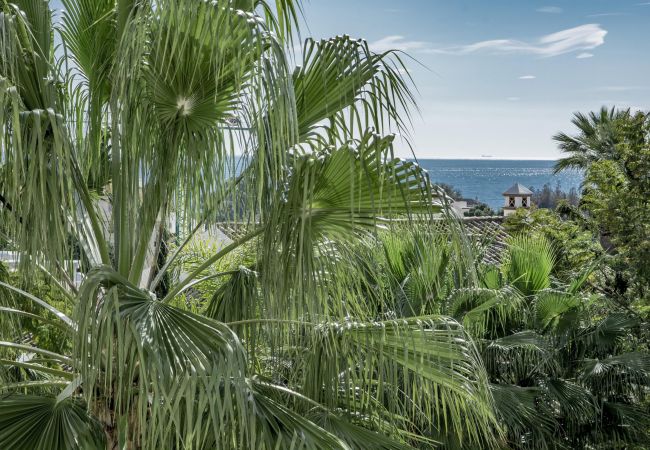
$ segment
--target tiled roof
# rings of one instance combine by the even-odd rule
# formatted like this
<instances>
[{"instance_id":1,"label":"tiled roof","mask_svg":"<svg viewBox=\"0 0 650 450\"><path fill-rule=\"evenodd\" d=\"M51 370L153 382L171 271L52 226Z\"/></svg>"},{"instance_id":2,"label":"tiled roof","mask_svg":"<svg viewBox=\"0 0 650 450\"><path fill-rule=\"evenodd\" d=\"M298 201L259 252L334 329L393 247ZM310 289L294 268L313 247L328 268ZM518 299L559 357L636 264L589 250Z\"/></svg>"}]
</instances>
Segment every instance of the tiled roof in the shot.
<instances>
[{"instance_id":1,"label":"tiled roof","mask_svg":"<svg viewBox=\"0 0 650 450\"><path fill-rule=\"evenodd\" d=\"M533 192L524 186L519 183L516 183L503 193L503 195L531 195L534 193Z\"/></svg>"},{"instance_id":2,"label":"tiled roof","mask_svg":"<svg viewBox=\"0 0 650 450\"><path fill-rule=\"evenodd\" d=\"M489 217L465 217L462 221L469 238L476 245L483 262L490 264L500 264L503 252L506 246L506 241L509 236L503 226L504 216L491 216Z\"/></svg>"}]
</instances>

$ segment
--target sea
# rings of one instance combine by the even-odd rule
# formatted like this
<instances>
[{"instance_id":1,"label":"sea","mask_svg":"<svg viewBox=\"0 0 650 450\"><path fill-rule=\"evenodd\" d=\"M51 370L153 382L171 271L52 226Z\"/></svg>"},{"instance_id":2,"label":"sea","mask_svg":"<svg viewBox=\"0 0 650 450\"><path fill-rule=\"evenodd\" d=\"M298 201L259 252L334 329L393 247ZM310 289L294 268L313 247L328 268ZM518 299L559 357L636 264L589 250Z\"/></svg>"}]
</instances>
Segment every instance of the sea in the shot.
<instances>
[{"instance_id":1,"label":"sea","mask_svg":"<svg viewBox=\"0 0 650 450\"><path fill-rule=\"evenodd\" d=\"M464 198L475 199L487 204L493 209L497 210L502 207L504 202L502 193L517 182L529 188L540 189L547 183L554 189L559 183L560 188L567 193L572 188L579 189L584 176L578 171L567 171L557 174L553 174L554 160L502 160L486 158L484 159L418 159L418 164L427 171L432 182L445 183L451 185L462 193Z\"/></svg>"}]
</instances>

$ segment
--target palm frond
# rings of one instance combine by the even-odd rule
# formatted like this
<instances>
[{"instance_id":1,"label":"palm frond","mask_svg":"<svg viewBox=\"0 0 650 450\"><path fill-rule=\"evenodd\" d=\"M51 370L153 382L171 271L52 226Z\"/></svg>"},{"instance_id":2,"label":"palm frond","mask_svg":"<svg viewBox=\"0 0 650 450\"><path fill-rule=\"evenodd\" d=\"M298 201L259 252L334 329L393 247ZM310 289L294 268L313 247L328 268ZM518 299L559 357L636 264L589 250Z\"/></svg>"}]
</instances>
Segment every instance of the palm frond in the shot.
<instances>
[{"instance_id":1,"label":"palm frond","mask_svg":"<svg viewBox=\"0 0 650 450\"><path fill-rule=\"evenodd\" d=\"M541 374L553 370L554 362L550 357L549 343L541 336L531 331L523 331L490 341L486 346L483 352L485 365L492 378L504 383L519 384L535 378Z\"/></svg>"},{"instance_id":2,"label":"palm frond","mask_svg":"<svg viewBox=\"0 0 650 450\"><path fill-rule=\"evenodd\" d=\"M553 329L560 332L570 329L579 318L580 308L582 303L579 297L567 293L563 291L547 290L543 290L536 296L535 303L536 318L542 330Z\"/></svg>"},{"instance_id":3,"label":"palm frond","mask_svg":"<svg viewBox=\"0 0 650 450\"><path fill-rule=\"evenodd\" d=\"M336 126L331 127L330 132L341 133L340 142L344 142L352 138L358 137L371 128L380 132L386 127L394 126L396 130L402 133L406 131L405 116L415 101L408 84L401 74L406 72L403 62L395 52L388 52L381 54L373 54L365 41L352 39L348 36L339 36L328 40L315 41L311 39L306 40L302 51L303 61L293 74L293 81L296 97L297 115L299 122L299 134L301 141L318 136L318 128L327 118L336 121ZM340 114L350 114L350 120L341 120ZM355 127L359 120L359 128Z\"/></svg>"},{"instance_id":4,"label":"palm frond","mask_svg":"<svg viewBox=\"0 0 650 450\"><path fill-rule=\"evenodd\" d=\"M348 450L349 448L343 440L311 421L307 418L282 404L263 394L259 388L253 394L257 415L260 419L262 429L260 443L263 447L267 443L276 443L277 448L328 450L333 449Z\"/></svg>"},{"instance_id":5,"label":"palm frond","mask_svg":"<svg viewBox=\"0 0 650 450\"><path fill-rule=\"evenodd\" d=\"M629 334L631 330L639 325L639 319L624 313L612 313L597 323L582 330L576 337L576 341L584 344L588 346L599 355L605 355L615 350L618 344Z\"/></svg>"},{"instance_id":6,"label":"palm frond","mask_svg":"<svg viewBox=\"0 0 650 450\"><path fill-rule=\"evenodd\" d=\"M550 286L550 277L555 260L554 251L549 241L541 235L519 235L509 238L507 252L503 266L503 271L508 281L525 295L532 295Z\"/></svg>"},{"instance_id":7,"label":"palm frond","mask_svg":"<svg viewBox=\"0 0 650 450\"><path fill-rule=\"evenodd\" d=\"M448 313L462 322L467 330L475 336L479 337L486 336L500 336L506 334L512 327L516 328L525 322L527 314L525 306L525 299L518 290L508 287L500 289L472 288L458 289L452 292L448 300Z\"/></svg>"},{"instance_id":8,"label":"palm frond","mask_svg":"<svg viewBox=\"0 0 650 450\"><path fill-rule=\"evenodd\" d=\"M586 388L568 380L560 379L549 379L544 382L547 394L555 402L552 407L561 411L561 417L566 427L572 427L572 431L579 431L580 426L597 422L599 410L595 397Z\"/></svg>"},{"instance_id":9,"label":"palm frond","mask_svg":"<svg viewBox=\"0 0 650 450\"><path fill-rule=\"evenodd\" d=\"M509 435L509 440L512 446L517 447L543 449L549 449L556 448L554 434L558 426L557 422L547 412L538 408L538 403L542 393L539 388L533 387L526 388L517 386L502 384L495 384L491 386L500 419L506 424Z\"/></svg>"},{"instance_id":10,"label":"palm frond","mask_svg":"<svg viewBox=\"0 0 650 450\"><path fill-rule=\"evenodd\" d=\"M617 395L640 395L643 390L650 382L650 355L640 352L629 352L601 359L584 359L580 371L580 381L600 396Z\"/></svg>"},{"instance_id":11,"label":"palm frond","mask_svg":"<svg viewBox=\"0 0 650 450\"><path fill-rule=\"evenodd\" d=\"M410 418L426 437L426 430L430 430L432 439L449 434L470 445L490 446L499 433L492 411L492 401L488 388L487 379L478 354L470 338L456 321L438 316L429 316L402 320L367 323L344 323L323 325L320 337L310 345L311 351L305 367L303 392L312 399L333 407L340 404L349 407L358 404L350 413L362 413L374 400L384 405L389 413Z\"/></svg>"},{"instance_id":12,"label":"palm frond","mask_svg":"<svg viewBox=\"0 0 650 450\"><path fill-rule=\"evenodd\" d=\"M260 309L258 287L258 274L254 271L242 266L240 266L236 272L232 274L228 280L214 292L205 312L206 316L225 323L254 319L260 315Z\"/></svg>"},{"instance_id":13,"label":"palm frond","mask_svg":"<svg viewBox=\"0 0 650 450\"><path fill-rule=\"evenodd\" d=\"M241 425L240 444L246 446L254 437L253 424L248 421L248 386L245 378L247 369L244 351L236 335L221 323L173 307L152 298L110 268L100 267L89 274L80 292L84 298L94 300L79 304L80 330L75 353L80 363L86 394L91 408L106 408L102 400L94 395L95 389L104 390L108 386L114 386L116 403L113 407L116 415L135 423L137 428L120 429L134 439L140 439L147 448L166 447L189 437L196 446L208 438L220 443L224 433ZM132 384L137 378L139 387L134 389ZM150 395L156 400L152 404L148 401Z\"/></svg>"},{"instance_id":14,"label":"palm frond","mask_svg":"<svg viewBox=\"0 0 650 450\"><path fill-rule=\"evenodd\" d=\"M598 441L605 442L613 447L618 447L623 448L632 444L639 446L641 448L646 447L650 444L650 440L646 431L650 425L650 415L646 409L640 405L633 405L625 403L613 402L605 402L604 406L604 410L607 417L612 422L607 422L593 433Z\"/></svg>"},{"instance_id":15,"label":"palm frond","mask_svg":"<svg viewBox=\"0 0 650 450\"><path fill-rule=\"evenodd\" d=\"M24 395L12 395L7 397L0 398L0 444L3 448L21 450L101 450L105 448L105 437L99 422L88 414L86 407L79 401L69 397L60 401L55 397L47 397Z\"/></svg>"},{"instance_id":16,"label":"palm frond","mask_svg":"<svg viewBox=\"0 0 650 450\"><path fill-rule=\"evenodd\" d=\"M289 286L299 296L317 287L319 278L323 273L319 264L318 254L327 255L329 251L325 245L329 241L344 243L365 233L371 232L390 222L391 218L399 215L406 216L418 212L423 215L440 209L431 193L427 178L420 168L411 163L391 158L392 137L367 136L355 146L349 145L331 150L321 155L298 155L284 199L273 212L264 239L263 265L268 269L263 275L263 285L270 292L275 292L280 303L277 318L300 315L303 306L312 314L322 314L322 303L307 302L287 305Z\"/></svg>"}]
</instances>

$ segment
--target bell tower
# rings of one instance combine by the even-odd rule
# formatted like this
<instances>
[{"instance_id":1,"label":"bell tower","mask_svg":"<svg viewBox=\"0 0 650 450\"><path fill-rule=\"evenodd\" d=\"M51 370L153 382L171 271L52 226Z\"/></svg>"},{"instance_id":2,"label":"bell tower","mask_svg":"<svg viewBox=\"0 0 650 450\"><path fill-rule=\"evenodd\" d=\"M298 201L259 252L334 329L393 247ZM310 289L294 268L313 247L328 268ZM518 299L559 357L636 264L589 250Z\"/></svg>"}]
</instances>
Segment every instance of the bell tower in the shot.
<instances>
[{"instance_id":1,"label":"bell tower","mask_svg":"<svg viewBox=\"0 0 650 450\"><path fill-rule=\"evenodd\" d=\"M530 208L531 202L532 191L519 183L516 183L503 193L504 201L503 213L505 217L515 213L518 208Z\"/></svg>"}]
</instances>

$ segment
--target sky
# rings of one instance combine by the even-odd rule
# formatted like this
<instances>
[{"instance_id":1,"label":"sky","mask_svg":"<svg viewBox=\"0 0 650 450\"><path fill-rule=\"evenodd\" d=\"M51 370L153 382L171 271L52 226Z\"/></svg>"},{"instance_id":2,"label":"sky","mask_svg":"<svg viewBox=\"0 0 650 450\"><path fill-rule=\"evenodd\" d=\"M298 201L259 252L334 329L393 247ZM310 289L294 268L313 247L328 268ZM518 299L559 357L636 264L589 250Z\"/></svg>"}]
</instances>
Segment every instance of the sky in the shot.
<instances>
[{"instance_id":1,"label":"sky","mask_svg":"<svg viewBox=\"0 0 650 450\"><path fill-rule=\"evenodd\" d=\"M551 137L558 131L572 131L570 120L574 112L597 110L603 105L650 110L650 1L630 0L559 0L551 1L517 0L305 0L302 35L319 39L344 34L366 39L374 50L398 49L407 52L414 60L407 60L407 65L416 85L419 114L414 115L411 136L413 150L418 158L479 158L483 155L507 159L555 159L561 155ZM396 151L402 156L409 156L409 146L399 141Z\"/></svg>"},{"instance_id":2,"label":"sky","mask_svg":"<svg viewBox=\"0 0 650 450\"><path fill-rule=\"evenodd\" d=\"M410 55L405 60L415 84L419 111L414 115L408 144L404 139L397 139L397 156L412 157L411 147L417 158L479 158L485 155L506 159L556 159L561 155L551 137L559 131L570 131L573 112L597 110L602 106L650 110L650 1L631 0L303 0L304 24L301 29L302 37L326 38L343 34L367 40L375 51L400 50ZM62 7L59 0L51 0L51 6L59 11Z\"/></svg>"}]
</instances>

